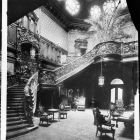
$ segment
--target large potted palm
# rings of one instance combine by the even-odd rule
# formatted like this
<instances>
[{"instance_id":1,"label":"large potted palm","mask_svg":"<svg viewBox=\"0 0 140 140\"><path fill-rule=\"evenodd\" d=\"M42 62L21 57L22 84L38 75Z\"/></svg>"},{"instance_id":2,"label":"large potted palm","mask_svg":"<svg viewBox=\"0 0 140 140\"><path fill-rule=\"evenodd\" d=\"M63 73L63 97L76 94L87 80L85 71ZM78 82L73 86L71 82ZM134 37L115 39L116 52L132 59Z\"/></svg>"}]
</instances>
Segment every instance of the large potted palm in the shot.
<instances>
[{"instance_id":1,"label":"large potted palm","mask_svg":"<svg viewBox=\"0 0 140 140\"><path fill-rule=\"evenodd\" d=\"M98 43L110 41L116 41L121 42L126 39L131 38L131 35L128 33L124 32L123 27L129 22L131 22L131 17L129 13L129 11L127 7L126 1L122 0L117 1L119 0L113 1L114 0L109 0L105 2L102 7L97 6L97 5L92 7L90 11L90 15L88 19L85 20L85 22L87 22L91 24L91 26L88 31L90 38L93 34L95 38L95 34L97 39L98 37Z\"/></svg>"}]
</instances>

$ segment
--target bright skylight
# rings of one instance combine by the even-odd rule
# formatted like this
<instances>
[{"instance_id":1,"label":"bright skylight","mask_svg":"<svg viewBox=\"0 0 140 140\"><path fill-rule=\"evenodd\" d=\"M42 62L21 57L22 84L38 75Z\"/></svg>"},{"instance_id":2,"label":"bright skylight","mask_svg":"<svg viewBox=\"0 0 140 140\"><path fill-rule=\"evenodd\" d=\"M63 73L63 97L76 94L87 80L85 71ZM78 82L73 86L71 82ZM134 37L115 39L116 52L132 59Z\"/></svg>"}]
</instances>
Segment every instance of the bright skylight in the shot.
<instances>
[{"instance_id":1,"label":"bright skylight","mask_svg":"<svg viewBox=\"0 0 140 140\"><path fill-rule=\"evenodd\" d=\"M65 5L66 9L71 15L75 15L79 12L80 8L80 3L76 0L66 0Z\"/></svg>"},{"instance_id":2,"label":"bright skylight","mask_svg":"<svg viewBox=\"0 0 140 140\"><path fill-rule=\"evenodd\" d=\"M95 20L99 19L99 18L101 14L101 10L99 6L95 5L96 6L91 7L90 12L90 16L92 17L89 17L93 20Z\"/></svg>"},{"instance_id":3,"label":"bright skylight","mask_svg":"<svg viewBox=\"0 0 140 140\"><path fill-rule=\"evenodd\" d=\"M115 2L113 0L110 0L106 1L103 5L103 9L105 13L111 15L115 9Z\"/></svg>"},{"instance_id":4,"label":"bright skylight","mask_svg":"<svg viewBox=\"0 0 140 140\"><path fill-rule=\"evenodd\" d=\"M119 4L118 8L123 9L127 7L127 3L126 0L117 0L115 2L117 7L118 3L119 3ZM120 3L118 2L120 1Z\"/></svg>"}]
</instances>

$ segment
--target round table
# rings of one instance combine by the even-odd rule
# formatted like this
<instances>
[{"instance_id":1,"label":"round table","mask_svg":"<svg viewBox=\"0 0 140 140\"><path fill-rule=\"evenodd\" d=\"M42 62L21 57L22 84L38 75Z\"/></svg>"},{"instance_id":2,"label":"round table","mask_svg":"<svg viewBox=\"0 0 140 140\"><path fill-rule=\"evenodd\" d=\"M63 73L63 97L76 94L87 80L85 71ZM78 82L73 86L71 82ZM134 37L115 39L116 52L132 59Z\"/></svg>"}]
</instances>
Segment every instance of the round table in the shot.
<instances>
[{"instance_id":1,"label":"round table","mask_svg":"<svg viewBox=\"0 0 140 140\"><path fill-rule=\"evenodd\" d=\"M60 121L59 109L57 109L51 108L53 109L48 109L49 114L50 113L52 113L53 117L53 121L54 119L54 114L57 113L58 113L58 120Z\"/></svg>"}]
</instances>

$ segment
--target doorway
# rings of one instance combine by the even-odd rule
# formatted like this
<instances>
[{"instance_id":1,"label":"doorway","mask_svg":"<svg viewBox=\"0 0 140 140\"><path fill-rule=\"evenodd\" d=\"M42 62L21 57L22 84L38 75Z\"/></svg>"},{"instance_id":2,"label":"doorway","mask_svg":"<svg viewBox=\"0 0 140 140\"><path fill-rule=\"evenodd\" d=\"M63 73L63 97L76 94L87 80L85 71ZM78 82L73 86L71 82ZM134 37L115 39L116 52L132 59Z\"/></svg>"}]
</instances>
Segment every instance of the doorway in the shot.
<instances>
[{"instance_id":1,"label":"doorway","mask_svg":"<svg viewBox=\"0 0 140 140\"><path fill-rule=\"evenodd\" d=\"M111 88L112 86L111 91L110 102L116 104L119 100L119 102L123 102L123 84L124 84L122 80L117 78L115 80L114 78L111 82Z\"/></svg>"}]
</instances>

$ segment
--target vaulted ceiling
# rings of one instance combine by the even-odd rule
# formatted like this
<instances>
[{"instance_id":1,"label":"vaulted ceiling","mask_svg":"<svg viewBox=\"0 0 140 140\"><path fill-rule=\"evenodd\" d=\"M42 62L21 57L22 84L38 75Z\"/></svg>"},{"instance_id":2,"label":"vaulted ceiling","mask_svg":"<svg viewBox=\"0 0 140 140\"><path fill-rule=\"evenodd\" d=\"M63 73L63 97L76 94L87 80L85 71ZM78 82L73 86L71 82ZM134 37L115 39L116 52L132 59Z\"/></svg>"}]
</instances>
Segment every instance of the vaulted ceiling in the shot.
<instances>
[{"instance_id":1,"label":"vaulted ceiling","mask_svg":"<svg viewBox=\"0 0 140 140\"><path fill-rule=\"evenodd\" d=\"M87 29L91 26L83 20L86 19L89 17L89 11L91 7L92 6L97 5L102 6L103 4L106 0L78 0L78 1L80 4L80 11L74 16L71 15L65 8L65 0L27 0L22 1L14 0L8 0L8 24L10 24L14 22L21 17L30 12L41 6L43 6L53 14L63 26L64 29L68 31L72 29L88 30ZM128 9L126 8L120 12L121 16L122 14L126 14L128 13Z\"/></svg>"},{"instance_id":2,"label":"vaulted ceiling","mask_svg":"<svg viewBox=\"0 0 140 140\"><path fill-rule=\"evenodd\" d=\"M86 23L84 20L88 18L90 13L90 8L95 5L97 5L101 7L102 7L103 3L107 0L78 0L80 4L80 8L79 12L75 15L71 15L66 9L65 4L65 0L48 0L48 1L45 6L47 10L48 9L55 17L61 21L66 29L67 30L75 29L86 30L90 27L90 24ZM120 15L128 14L129 13L128 8L126 8L120 11Z\"/></svg>"}]
</instances>

